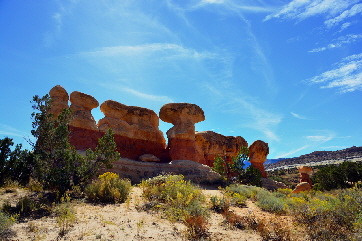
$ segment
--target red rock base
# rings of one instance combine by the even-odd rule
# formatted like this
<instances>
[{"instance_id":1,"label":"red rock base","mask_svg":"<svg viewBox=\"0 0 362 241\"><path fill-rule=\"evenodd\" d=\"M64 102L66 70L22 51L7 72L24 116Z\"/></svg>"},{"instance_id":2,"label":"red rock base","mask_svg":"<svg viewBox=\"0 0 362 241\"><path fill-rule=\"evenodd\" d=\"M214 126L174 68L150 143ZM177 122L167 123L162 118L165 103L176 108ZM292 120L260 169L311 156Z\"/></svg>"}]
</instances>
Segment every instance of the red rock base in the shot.
<instances>
[{"instance_id":1,"label":"red rock base","mask_svg":"<svg viewBox=\"0 0 362 241\"><path fill-rule=\"evenodd\" d=\"M114 139L117 146L117 150L120 154L121 157L130 159L134 160L138 160L138 157L144 154L151 154L159 158L163 162L170 162L171 160L168 151L163 143L157 143L157 142L138 139L134 139L114 134ZM90 130L72 126L68 126L71 133L69 139L70 144L74 146L78 150L85 150L90 149L94 150L98 143L98 139L104 135L104 132L95 130Z\"/></svg>"}]
</instances>

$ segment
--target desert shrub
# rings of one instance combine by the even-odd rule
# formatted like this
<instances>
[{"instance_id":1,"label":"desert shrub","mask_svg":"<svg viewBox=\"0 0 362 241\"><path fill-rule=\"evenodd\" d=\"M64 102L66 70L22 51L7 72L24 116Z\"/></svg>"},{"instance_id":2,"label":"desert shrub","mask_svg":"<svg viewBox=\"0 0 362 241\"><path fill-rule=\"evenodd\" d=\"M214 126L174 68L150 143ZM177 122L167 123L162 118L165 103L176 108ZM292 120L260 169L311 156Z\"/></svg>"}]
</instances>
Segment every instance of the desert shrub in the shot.
<instances>
[{"instance_id":1,"label":"desert shrub","mask_svg":"<svg viewBox=\"0 0 362 241\"><path fill-rule=\"evenodd\" d=\"M319 193L321 192L306 194L303 196L293 196L290 198L288 206L290 214L294 216L295 220L306 228L311 239L314 240L357 240L356 238L360 231L360 227L358 223L360 222L360 215L362 208L362 191L357 189L349 189L335 192Z\"/></svg>"},{"instance_id":2,"label":"desert shrub","mask_svg":"<svg viewBox=\"0 0 362 241\"><path fill-rule=\"evenodd\" d=\"M85 192L89 200L94 201L106 202L119 203L124 202L127 198L131 189L131 182L127 179L120 179L117 173L106 172L98 177L98 179L93 182L86 187Z\"/></svg>"},{"instance_id":3,"label":"desert shrub","mask_svg":"<svg viewBox=\"0 0 362 241\"><path fill-rule=\"evenodd\" d=\"M156 177L144 180L139 185L147 202L145 205L157 210L162 210L168 219L172 221L182 221L187 228L187 237L190 239L196 239L208 237L207 231L209 214L208 209L205 205L205 197L202 193L201 189L196 186L189 181L185 181L183 175L161 175ZM152 204L148 205L150 201Z\"/></svg>"},{"instance_id":4,"label":"desert shrub","mask_svg":"<svg viewBox=\"0 0 362 241\"><path fill-rule=\"evenodd\" d=\"M16 220L14 217L12 217L1 211L0 212L0 237L5 234L5 233L13 224Z\"/></svg>"},{"instance_id":5,"label":"desert shrub","mask_svg":"<svg viewBox=\"0 0 362 241\"><path fill-rule=\"evenodd\" d=\"M35 201L30 198L26 196L19 199L16 205L16 211L20 213L28 213L39 208L39 204L35 202Z\"/></svg>"},{"instance_id":6,"label":"desert shrub","mask_svg":"<svg viewBox=\"0 0 362 241\"><path fill-rule=\"evenodd\" d=\"M226 188L226 192L233 193L237 193L242 195L248 198L254 198L256 194L256 193L264 191L266 191L266 190L259 187L250 186L246 185L238 184L232 184Z\"/></svg>"},{"instance_id":7,"label":"desert shrub","mask_svg":"<svg viewBox=\"0 0 362 241\"><path fill-rule=\"evenodd\" d=\"M216 212L219 213L223 213L229 210L230 204L230 197L225 195L223 195L223 197L214 196L210 197L211 205L211 209Z\"/></svg>"},{"instance_id":8,"label":"desert shrub","mask_svg":"<svg viewBox=\"0 0 362 241\"><path fill-rule=\"evenodd\" d=\"M74 207L70 200L70 196L66 195L62 197L61 197L60 201L61 201L54 209L54 213L56 217L56 221L58 226L60 227L60 231L58 235L63 236L69 231L70 226L76 221L76 217L74 213Z\"/></svg>"},{"instance_id":9,"label":"desert shrub","mask_svg":"<svg viewBox=\"0 0 362 241\"><path fill-rule=\"evenodd\" d=\"M262 209L264 211L266 211L276 213L281 213L285 212L286 204L286 199L283 197L279 197L273 193L259 193L257 196L257 200L256 205Z\"/></svg>"},{"instance_id":10,"label":"desert shrub","mask_svg":"<svg viewBox=\"0 0 362 241\"><path fill-rule=\"evenodd\" d=\"M256 231L259 233L262 238L263 241L275 240L276 241L287 241L292 240L291 235L291 230L287 227L274 218L269 220L263 219L259 219L256 227Z\"/></svg>"},{"instance_id":11,"label":"desert shrub","mask_svg":"<svg viewBox=\"0 0 362 241\"><path fill-rule=\"evenodd\" d=\"M35 179L31 178L30 177L29 182L27 186L30 191L40 192L43 191L43 185L38 181Z\"/></svg>"}]
</instances>

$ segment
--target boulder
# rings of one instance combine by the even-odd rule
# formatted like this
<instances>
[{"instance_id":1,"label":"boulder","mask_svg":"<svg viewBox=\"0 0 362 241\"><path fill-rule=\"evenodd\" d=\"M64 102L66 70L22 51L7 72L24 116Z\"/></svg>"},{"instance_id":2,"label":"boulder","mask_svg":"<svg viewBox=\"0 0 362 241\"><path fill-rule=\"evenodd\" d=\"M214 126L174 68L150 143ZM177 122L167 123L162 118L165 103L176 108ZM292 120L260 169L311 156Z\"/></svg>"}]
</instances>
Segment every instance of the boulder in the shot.
<instances>
[{"instance_id":1,"label":"boulder","mask_svg":"<svg viewBox=\"0 0 362 241\"><path fill-rule=\"evenodd\" d=\"M275 181L271 179L267 178L261 178L262 183L262 187L270 191L272 191L276 190L280 188L284 189L288 187L284 184L285 183Z\"/></svg>"},{"instance_id":2,"label":"boulder","mask_svg":"<svg viewBox=\"0 0 362 241\"><path fill-rule=\"evenodd\" d=\"M195 140L195 123L205 120L204 112L200 107L194 104L184 103L170 103L162 106L159 113L160 119L166 122L171 123L174 125L172 128L167 131L168 143L168 147L169 153L171 160L187 160L198 161L198 157L196 149Z\"/></svg>"},{"instance_id":3,"label":"boulder","mask_svg":"<svg viewBox=\"0 0 362 241\"><path fill-rule=\"evenodd\" d=\"M196 183L212 184L213 183L220 183L222 177L217 173L211 170L211 168L207 166L193 161L185 160L181 160L173 161L168 163L146 162L136 161L125 158L120 158L119 160L112 163L113 167L110 169L101 169L100 172L106 172L108 171L117 173L122 178L126 178L130 179L134 183L140 183L144 179L151 178L165 173L180 174L184 175L186 180L190 180Z\"/></svg>"},{"instance_id":4,"label":"boulder","mask_svg":"<svg viewBox=\"0 0 362 241\"><path fill-rule=\"evenodd\" d=\"M160 160L159 158L151 154L145 154L141 155L138 159L141 161L148 162L159 162Z\"/></svg>"},{"instance_id":5,"label":"boulder","mask_svg":"<svg viewBox=\"0 0 362 241\"><path fill-rule=\"evenodd\" d=\"M264 168L264 163L266 160L267 156L269 153L269 149L268 144L260 140L256 140L258 141L254 141L253 143L249 148L249 154L250 162L253 166L254 167L260 170L261 173L263 178L267 178L267 174Z\"/></svg>"},{"instance_id":6,"label":"boulder","mask_svg":"<svg viewBox=\"0 0 362 241\"><path fill-rule=\"evenodd\" d=\"M52 100L50 112L54 114L55 117L59 117L58 116L62 111L65 108L69 108L68 102L69 98L69 96L67 92L62 86L58 85L56 85L50 90L49 94Z\"/></svg>"},{"instance_id":7,"label":"boulder","mask_svg":"<svg viewBox=\"0 0 362 241\"><path fill-rule=\"evenodd\" d=\"M98 102L95 98L90 95L82 93L78 91L75 91L71 93L70 98L71 105L70 107L73 112L73 118L70 123L71 126L77 127L85 129L96 130L98 130L96 123L91 113L91 110L99 106Z\"/></svg>"},{"instance_id":8,"label":"boulder","mask_svg":"<svg viewBox=\"0 0 362 241\"><path fill-rule=\"evenodd\" d=\"M196 148L198 155L198 162L212 167L214 159L218 155L224 157L229 160L237 155L241 147L247 147L248 145L244 138L239 136L235 137L231 136L226 136L216 133L212 131L204 131L200 132L196 132L195 137Z\"/></svg>"},{"instance_id":9,"label":"boulder","mask_svg":"<svg viewBox=\"0 0 362 241\"><path fill-rule=\"evenodd\" d=\"M304 182L308 182L311 188L313 187L312 182L310 176L311 176L313 172L312 168L308 166L302 165L303 166L298 166L297 168L300 173L300 183Z\"/></svg>"},{"instance_id":10,"label":"boulder","mask_svg":"<svg viewBox=\"0 0 362 241\"><path fill-rule=\"evenodd\" d=\"M293 193L298 193L306 191L308 191L312 190L312 188L308 182L301 182L301 184L300 182L292 192Z\"/></svg>"}]
</instances>

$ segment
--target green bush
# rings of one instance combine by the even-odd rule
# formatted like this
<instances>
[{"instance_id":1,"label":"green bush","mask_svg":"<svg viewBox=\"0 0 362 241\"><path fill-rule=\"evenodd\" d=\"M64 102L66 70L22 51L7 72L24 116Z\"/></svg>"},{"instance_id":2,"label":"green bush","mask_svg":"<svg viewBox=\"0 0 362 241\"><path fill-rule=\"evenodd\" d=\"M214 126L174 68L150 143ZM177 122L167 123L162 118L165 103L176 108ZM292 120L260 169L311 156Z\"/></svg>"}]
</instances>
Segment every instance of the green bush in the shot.
<instances>
[{"instance_id":1,"label":"green bush","mask_svg":"<svg viewBox=\"0 0 362 241\"><path fill-rule=\"evenodd\" d=\"M120 179L118 174L107 172L97 177L99 178L87 186L86 187L85 192L89 200L97 202L97 201L104 202L119 203L124 202L127 198L130 192L131 188L131 182L127 179Z\"/></svg>"},{"instance_id":2,"label":"green bush","mask_svg":"<svg viewBox=\"0 0 362 241\"><path fill-rule=\"evenodd\" d=\"M5 234L5 233L13 224L16 220L14 217L11 217L4 213L5 212L0 211L0 237Z\"/></svg>"},{"instance_id":3,"label":"green bush","mask_svg":"<svg viewBox=\"0 0 362 241\"><path fill-rule=\"evenodd\" d=\"M66 195L60 198L61 203L57 205L54 209L54 211L56 218L57 224L60 228L59 236L64 236L69 230L70 226L76 221L76 217L74 213L74 207L72 203L70 201L70 196Z\"/></svg>"}]
</instances>

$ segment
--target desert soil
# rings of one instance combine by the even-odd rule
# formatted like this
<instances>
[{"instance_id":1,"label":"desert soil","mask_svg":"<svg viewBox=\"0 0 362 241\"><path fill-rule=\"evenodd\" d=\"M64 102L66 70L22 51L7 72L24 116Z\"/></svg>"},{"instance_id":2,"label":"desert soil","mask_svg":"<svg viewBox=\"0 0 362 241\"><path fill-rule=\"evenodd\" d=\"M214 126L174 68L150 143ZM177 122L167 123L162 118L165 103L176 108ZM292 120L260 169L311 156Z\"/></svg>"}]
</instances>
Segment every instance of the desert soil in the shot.
<instances>
[{"instance_id":1,"label":"desert soil","mask_svg":"<svg viewBox=\"0 0 362 241\"><path fill-rule=\"evenodd\" d=\"M59 236L60 228L54 215L45 216L37 219L31 218L27 218L17 222L12 226L7 238L0 238L4 240L107 240L186 240L185 236L186 228L183 224L178 222L173 223L164 218L161 213L139 211L135 208L142 203L141 190L137 187L133 187L128 201L121 204L116 204L98 205L79 201L74 203L76 214L76 222L70 226L69 231L63 236ZM211 211L211 217L209 223L210 240L241 240L256 241L262 240L261 236L254 230L242 230L229 227L223 223L224 219L222 215ZM292 225L291 217L283 216L276 216L272 214L261 211L254 203L248 200L246 208L241 208L233 207L232 209L236 214L245 215L254 215L257 219L272 220L277 220L284 225ZM12 193L7 193L3 192L0 196L0 205L6 200L10 200L14 207L17 199L28 194L24 189L18 189ZM217 195L222 196L219 190L204 189L204 193L209 197Z\"/></svg>"}]
</instances>

